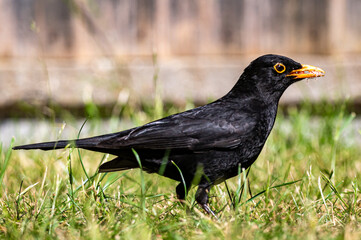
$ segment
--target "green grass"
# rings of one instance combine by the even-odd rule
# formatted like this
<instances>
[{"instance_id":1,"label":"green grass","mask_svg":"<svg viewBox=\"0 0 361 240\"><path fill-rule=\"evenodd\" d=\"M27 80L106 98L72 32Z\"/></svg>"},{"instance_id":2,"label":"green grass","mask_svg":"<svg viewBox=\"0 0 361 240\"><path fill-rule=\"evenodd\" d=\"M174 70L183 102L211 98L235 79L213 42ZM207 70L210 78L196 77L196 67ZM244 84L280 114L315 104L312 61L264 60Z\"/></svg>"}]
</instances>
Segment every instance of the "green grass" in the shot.
<instances>
[{"instance_id":1,"label":"green grass","mask_svg":"<svg viewBox=\"0 0 361 240\"><path fill-rule=\"evenodd\" d=\"M323 103L311 108L309 104L304 104L298 109L289 109L286 114L280 113L275 126L260 156L247 175L247 171L234 178L212 188L210 195L210 206L218 216L217 220L208 215L194 203L195 188L191 189L184 206L176 201L175 190L176 182L154 174L150 175L138 169L106 174L96 174L97 168L102 161L110 160L112 156L75 149L70 149L46 152L40 151L13 151L9 148L0 146L0 238L83 239L232 239L238 238L255 239L361 239L361 198L360 194L361 176L361 154L359 129L350 128L354 121L354 114L348 113L343 104L333 105ZM160 116L182 110L171 106L166 113L162 110L163 106L159 104L155 110L151 107L135 112L126 107L121 112L136 125L141 124ZM96 117L85 124L92 126L93 134L101 134L103 130L98 128L100 119ZM121 124L121 120L114 118L111 123L115 131ZM26 136L17 140L13 143L26 142ZM93 105L89 111L96 113ZM314 116L315 108L318 114Z\"/></svg>"}]
</instances>

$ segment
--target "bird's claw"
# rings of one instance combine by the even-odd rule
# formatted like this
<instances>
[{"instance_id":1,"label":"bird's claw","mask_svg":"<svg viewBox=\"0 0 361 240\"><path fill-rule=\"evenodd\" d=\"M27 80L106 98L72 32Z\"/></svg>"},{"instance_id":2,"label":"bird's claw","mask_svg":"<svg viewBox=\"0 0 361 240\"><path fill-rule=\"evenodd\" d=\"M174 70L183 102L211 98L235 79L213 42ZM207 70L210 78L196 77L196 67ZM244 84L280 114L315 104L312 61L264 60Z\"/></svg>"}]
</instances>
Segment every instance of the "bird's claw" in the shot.
<instances>
[{"instance_id":1,"label":"bird's claw","mask_svg":"<svg viewBox=\"0 0 361 240\"><path fill-rule=\"evenodd\" d=\"M207 204L203 204L201 205L204 210L209 214L211 214L214 218L218 220L218 218L215 214L209 207Z\"/></svg>"}]
</instances>

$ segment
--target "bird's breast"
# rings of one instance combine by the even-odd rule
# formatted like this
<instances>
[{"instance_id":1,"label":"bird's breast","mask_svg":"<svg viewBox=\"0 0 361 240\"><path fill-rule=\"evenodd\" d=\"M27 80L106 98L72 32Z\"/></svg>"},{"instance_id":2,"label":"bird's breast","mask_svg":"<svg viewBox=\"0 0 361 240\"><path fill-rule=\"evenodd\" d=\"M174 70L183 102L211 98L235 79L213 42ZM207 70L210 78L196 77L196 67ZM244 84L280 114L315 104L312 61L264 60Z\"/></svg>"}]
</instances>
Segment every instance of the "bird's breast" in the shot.
<instances>
[{"instance_id":1,"label":"bird's breast","mask_svg":"<svg viewBox=\"0 0 361 240\"><path fill-rule=\"evenodd\" d=\"M238 149L240 158L240 162L254 162L257 158L261 151L274 125L276 114L277 109L271 108L261 112L259 115L258 121L249 136L245 137L242 142Z\"/></svg>"}]
</instances>

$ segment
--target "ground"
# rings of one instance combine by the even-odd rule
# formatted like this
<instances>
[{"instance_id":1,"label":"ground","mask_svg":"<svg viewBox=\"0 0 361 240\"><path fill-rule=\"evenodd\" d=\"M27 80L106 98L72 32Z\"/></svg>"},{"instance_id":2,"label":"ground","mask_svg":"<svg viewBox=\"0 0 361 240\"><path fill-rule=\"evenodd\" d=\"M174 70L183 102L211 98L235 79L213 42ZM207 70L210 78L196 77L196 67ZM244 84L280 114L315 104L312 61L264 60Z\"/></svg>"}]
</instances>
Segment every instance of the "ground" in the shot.
<instances>
[{"instance_id":1,"label":"ground","mask_svg":"<svg viewBox=\"0 0 361 240\"><path fill-rule=\"evenodd\" d=\"M316 106L305 103L299 107L280 111L275 126L259 158L251 168L247 177L247 172L214 187L210 193L210 205L217 215L218 219L206 214L194 201L195 188L191 190L184 207L176 201L175 190L176 182L154 174L150 175L138 169L106 174L97 174L96 169L102 161L109 160L112 156L74 149L70 149L46 152L40 151L10 151L10 138L4 140L0 152L0 237L12 239L27 238L80 239L242 239L361 239L361 200L360 189L361 169L360 128L355 126L355 114L348 111L345 103L333 104L321 103ZM124 129L130 125L139 125L159 116L169 114L183 109L169 108L167 112L145 109L132 112L128 110L123 112L122 118L115 117L109 120L94 118L87 122L81 136L90 135ZM43 140L55 135L58 139L63 137L63 131L76 138L82 124L72 119L66 119L67 125L59 124L55 121L48 120L48 134ZM33 139L37 131L35 122L33 133L17 134L13 144L23 143ZM100 124L105 121L110 124Z\"/></svg>"}]
</instances>

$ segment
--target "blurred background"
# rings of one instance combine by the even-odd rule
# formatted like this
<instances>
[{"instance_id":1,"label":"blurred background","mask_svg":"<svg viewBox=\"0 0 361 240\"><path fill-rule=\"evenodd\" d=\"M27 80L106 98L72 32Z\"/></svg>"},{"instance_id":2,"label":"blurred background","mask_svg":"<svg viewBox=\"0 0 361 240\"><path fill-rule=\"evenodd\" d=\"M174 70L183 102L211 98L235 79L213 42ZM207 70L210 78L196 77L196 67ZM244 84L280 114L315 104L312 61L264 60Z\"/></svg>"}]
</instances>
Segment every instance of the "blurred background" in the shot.
<instances>
[{"instance_id":1,"label":"blurred background","mask_svg":"<svg viewBox=\"0 0 361 240\"><path fill-rule=\"evenodd\" d=\"M0 0L0 119L43 117L62 118L60 109L67 109L71 115L85 117L91 114L89 105L96 106L101 117L108 117L113 114L115 106L129 105L134 107L153 102L157 98L174 105L183 106L190 102L196 105L203 104L220 97L229 91L250 61L263 54L272 53L286 55L302 63L318 66L327 71L324 78L297 83L286 92L281 101L282 106L296 105L303 101L318 102L323 101L332 102L347 101L356 113L361 104L361 1L357 0L202 0L192 1L146 0ZM121 109L115 113L121 115Z\"/></svg>"}]
</instances>

